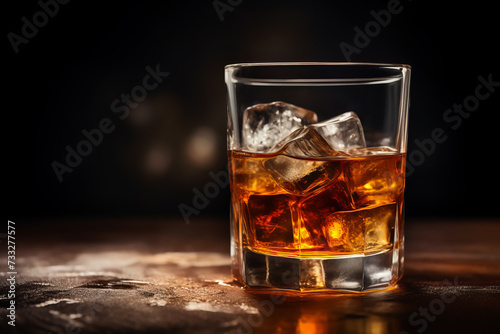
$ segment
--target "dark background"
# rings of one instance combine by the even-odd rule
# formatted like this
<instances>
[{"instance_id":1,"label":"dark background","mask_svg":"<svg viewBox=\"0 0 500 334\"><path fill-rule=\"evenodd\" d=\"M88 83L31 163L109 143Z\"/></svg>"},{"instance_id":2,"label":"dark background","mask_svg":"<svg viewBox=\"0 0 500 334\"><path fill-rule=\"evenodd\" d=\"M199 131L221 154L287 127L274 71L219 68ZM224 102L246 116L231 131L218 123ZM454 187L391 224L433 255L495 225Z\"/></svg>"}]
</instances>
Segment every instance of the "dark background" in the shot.
<instances>
[{"instance_id":1,"label":"dark background","mask_svg":"<svg viewBox=\"0 0 500 334\"><path fill-rule=\"evenodd\" d=\"M59 6L58 11L16 54L7 37L9 31L21 35L24 15L30 22L41 7L36 1L11 1L4 4L4 84L3 88L4 140L7 153L3 163L7 187L3 188L5 213L10 220L43 220L83 217L180 216L178 205L184 203L191 206L196 189L202 190L212 180L208 173L226 169L226 106L223 66L230 63L265 61L346 61L339 45L342 41L354 45L355 27L363 29L373 18L369 12L386 9L388 1L341 2L327 1L241 1L219 18L211 0L158 2L148 1L117 2L73 1ZM497 8L494 2L479 1L448 4L401 0L402 9L359 53L352 56L353 61L408 63L412 66L408 153L418 148L413 141L429 138L434 128L442 128L447 136L407 179L406 217L498 217L496 189L499 185L495 160L500 88L454 130L442 119L445 111L474 93L479 75L500 81L498 62L498 23ZM89 154L60 184L51 166L54 161L64 163L67 144L73 148L84 138L81 131L97 128L102 118L109 118L116 128ZM129 94L134 86L141 85L148 65L170 74L123 121L111 109L111 103L123 93ZM229 190L227 186L197 215L191 217L192 222L207 216L229 217Z\"/></svg>"}]
</instances>

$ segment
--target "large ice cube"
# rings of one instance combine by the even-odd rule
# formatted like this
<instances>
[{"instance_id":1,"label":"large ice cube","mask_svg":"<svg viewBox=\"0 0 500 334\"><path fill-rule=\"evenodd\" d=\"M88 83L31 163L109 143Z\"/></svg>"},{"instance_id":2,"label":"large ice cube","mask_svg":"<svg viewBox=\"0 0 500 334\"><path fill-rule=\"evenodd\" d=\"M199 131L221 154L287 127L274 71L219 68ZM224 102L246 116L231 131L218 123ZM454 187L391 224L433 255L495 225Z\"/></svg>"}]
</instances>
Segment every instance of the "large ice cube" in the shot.
<instances>
[{"instance_id":1,"label":"large ice cube","mask_svg":"<svg viewBox=\"0 0 500 334\"><path fill-rule=\"evenodd\" d=\"M280 187L293 194L301 195L324 188L333 180L335 180L341 172L339 163L333 162L317 161L305 160L281 155L270 159L264 163L264 167Z\"/></svg>"},{"instance_id":2,"label":"large ice cube","mask_svg":"<svg viewBox=\"0 0 500 334\"><path fill-rule=\"evenodd\" d=\"M275 152L280 151L285 154L296 157L319 157L334 156L340 154L333 149L318 131L317 129L310 126L302 127L296 130L287 136L275 145L271 151Z\"/></svg>"},{"instance_id":3,"label":"large ice cube","mask_svg":"<svg viewBox=\"0 0 500 334\"><path fill-rule=\"evenodd\" d=\"M310 127L304 127L297 130L284 139L273 148L273 151L278 149L281 154L268 159L263 163L264 167L280 187L292 193L300 195L323 188L338 177L341 174L340 163L331 161L304 159L300 157L321 157L338 155L315 129Z\"/></svg>"},{"instance_id":4,"label":"large ice cube","mask_svg":"<svg viewBox=\"0 0 500 334\"><path fill-rule=\"evenodd\" d=\"M262 158L252 158L250 159L243 155L232 153L230 164L232 179L231 187L235 189L239 193L241 192L246 195L249 194L267 194L271 193L276 194L284 191L276 183L274 180L264 168L262 162L266 159Z\"/></svg>"},{"instance_id":5,"label":"large ice cube","mask_svg":"<svg viewBox=\"0 0 500 334\"><path fill-rule=\"evenodd\" d=\"M354 159L348 163L348 167L345 172L348 180L350 188L356 201L356 206L359 207L392 203L396 202L403 195L404 185L404 162L401 156L396 155L397 151L388 147L370 147L368 148L348 150L349 155L361 157L379 156L375 159Z\"/></svg>"},{"instance_id":6,"label":"large ice cube","mask_svg":"<svg viewBox=\"0 0 500 334\"><path fill-rule=\"evenodd\" d=\"M244 112L243 118L242 139L244 149L252 152L265 153L270 151L276 144L295 130L303 126L317 122L317 115L312 111L284 102L278 101L273 103L259 104L247 108Z\"/></svg>"},{"instance_id":7,"label":"large ice cube","mask_svg":"<svg viewBox=\"0 0 500 334\"><path fill-rule=\"evenodd\" d=\"M329 245L332 250L342 253L359 252L372 253L386 250L392 246L394 229L397 216L397 208L396 204L371 207L349 211L338 211L324 218L323 229Z\"/></svg>"},{"instance_id":8,"label":"large ice cube","mask_svg":"<svg viewBox=\"0 0 500 334\"><path fill-rule=\"evenodd\" d=\"M250 228L254 239L249 242L255 247L293 247L294 243L294 235L291 206L294 202L293 197L284 195L250 195L248 202L248 208L250 224Z\"/></svg>"},{"instance_id":9,"label":"large ice cube","mask_svg":"<svg viewBox=\"0 0 500 334\"><path fill-rule=\"evenodd\" d=\"M336 151L344 151L350 149L366 147L366 144L361 123L355 112L347 112L322 122L313 124L308 127L316 129L324 138L329 145Z\"/></svg>"},{"instance_id":10,"label":"large ice cube","mask_svg":"<svg viewBox=\"0 0 500 334\"><path fill-rule=\"evenodd\" d=\"M299 212L302 222L300 231L301 243L303 249L321 250L328 250L329 246L327 241L329 236L325 235L324 227L327 217L338 211L352 210L355 208L352 196L347 184L340 176L336 181L331 183L327 188L304 199L299 204Z\"/></svg>"}]
</instances>

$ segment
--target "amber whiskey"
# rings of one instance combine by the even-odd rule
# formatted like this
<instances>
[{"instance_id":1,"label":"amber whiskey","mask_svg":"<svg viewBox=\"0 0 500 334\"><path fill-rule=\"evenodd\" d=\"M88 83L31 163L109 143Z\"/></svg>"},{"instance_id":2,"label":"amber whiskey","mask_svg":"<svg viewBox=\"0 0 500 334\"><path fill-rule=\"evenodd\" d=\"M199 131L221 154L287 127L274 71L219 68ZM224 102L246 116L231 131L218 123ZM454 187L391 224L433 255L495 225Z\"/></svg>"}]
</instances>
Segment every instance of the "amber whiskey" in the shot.
<instances>
[{"instance_id":1,"label":"amber whiskey","mask_svg":"<svg viewBox=\"0 0 500 334\"><path fill-rule=\"evenodd\" d=\"M235 242L241 243L241 247L257 253L296 258L328 258L360 254L367 255L386 251L394 246L398 224L402 224L402 214L405 162L404 154L396 153L389 148L379 147L350 150L335 157L317 158L293 157L278 153L272 154L248 153L236 150L229 152L232 195L233 228L237 235Z\"/></svg>"}]
</instances>

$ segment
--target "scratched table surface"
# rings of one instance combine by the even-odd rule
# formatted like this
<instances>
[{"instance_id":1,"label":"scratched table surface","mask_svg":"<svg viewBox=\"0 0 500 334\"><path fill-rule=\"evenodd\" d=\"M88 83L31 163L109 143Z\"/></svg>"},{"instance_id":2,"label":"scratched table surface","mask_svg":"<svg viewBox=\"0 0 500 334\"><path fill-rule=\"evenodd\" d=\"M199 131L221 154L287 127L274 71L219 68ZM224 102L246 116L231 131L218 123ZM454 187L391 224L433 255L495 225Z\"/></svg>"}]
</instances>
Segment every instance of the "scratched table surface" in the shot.
<instances>
[{"instance_id":1,"label":"scratched table surface","mask_svg":"<svg viewBox=\"0 0 500 334\"><path fill-rule=\"evenodd\" d=\"M0 333L295 333L299 334L334 333L500 333L500 221L471 220L457 221L408 221L406 228L406 252L405 275L396 289L364 294L344 294L300 297L288 295L251 294L231 282L228 229L225 222L210 220L194 222L189 225L171 219L63 221L25 224L16 221L16 267L15 298L9 298L8 276L2 266L0 289ZM8 324L10 300L15 300L15 327Z\"/></svg>"}]
</instances>

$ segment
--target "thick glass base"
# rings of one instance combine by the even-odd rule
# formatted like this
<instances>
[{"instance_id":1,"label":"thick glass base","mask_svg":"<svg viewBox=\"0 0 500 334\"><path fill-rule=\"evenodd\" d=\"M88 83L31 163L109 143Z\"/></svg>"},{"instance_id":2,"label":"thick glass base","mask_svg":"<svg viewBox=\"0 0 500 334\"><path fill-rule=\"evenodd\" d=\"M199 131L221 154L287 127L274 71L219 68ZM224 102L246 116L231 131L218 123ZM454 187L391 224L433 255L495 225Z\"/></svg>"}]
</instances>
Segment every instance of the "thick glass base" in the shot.
<instances>
[{"instance_id":1,"label":"thick glass base","mask_svg":"<svg viewBox=\"0 0 500 334\"><path fill-rule=\"evenodd\" d=\"M276 256L257 253L245 248L242 249L240 268L232 268L236 280L248 287L256 289L283 289L292 291L311 292L346 291L359 292L387 288L395 285L402 275L403 257L402 247L397 247L384 252L370 255L362 255L328 258L293 258Z\"/></svg>"}]
</instances>

